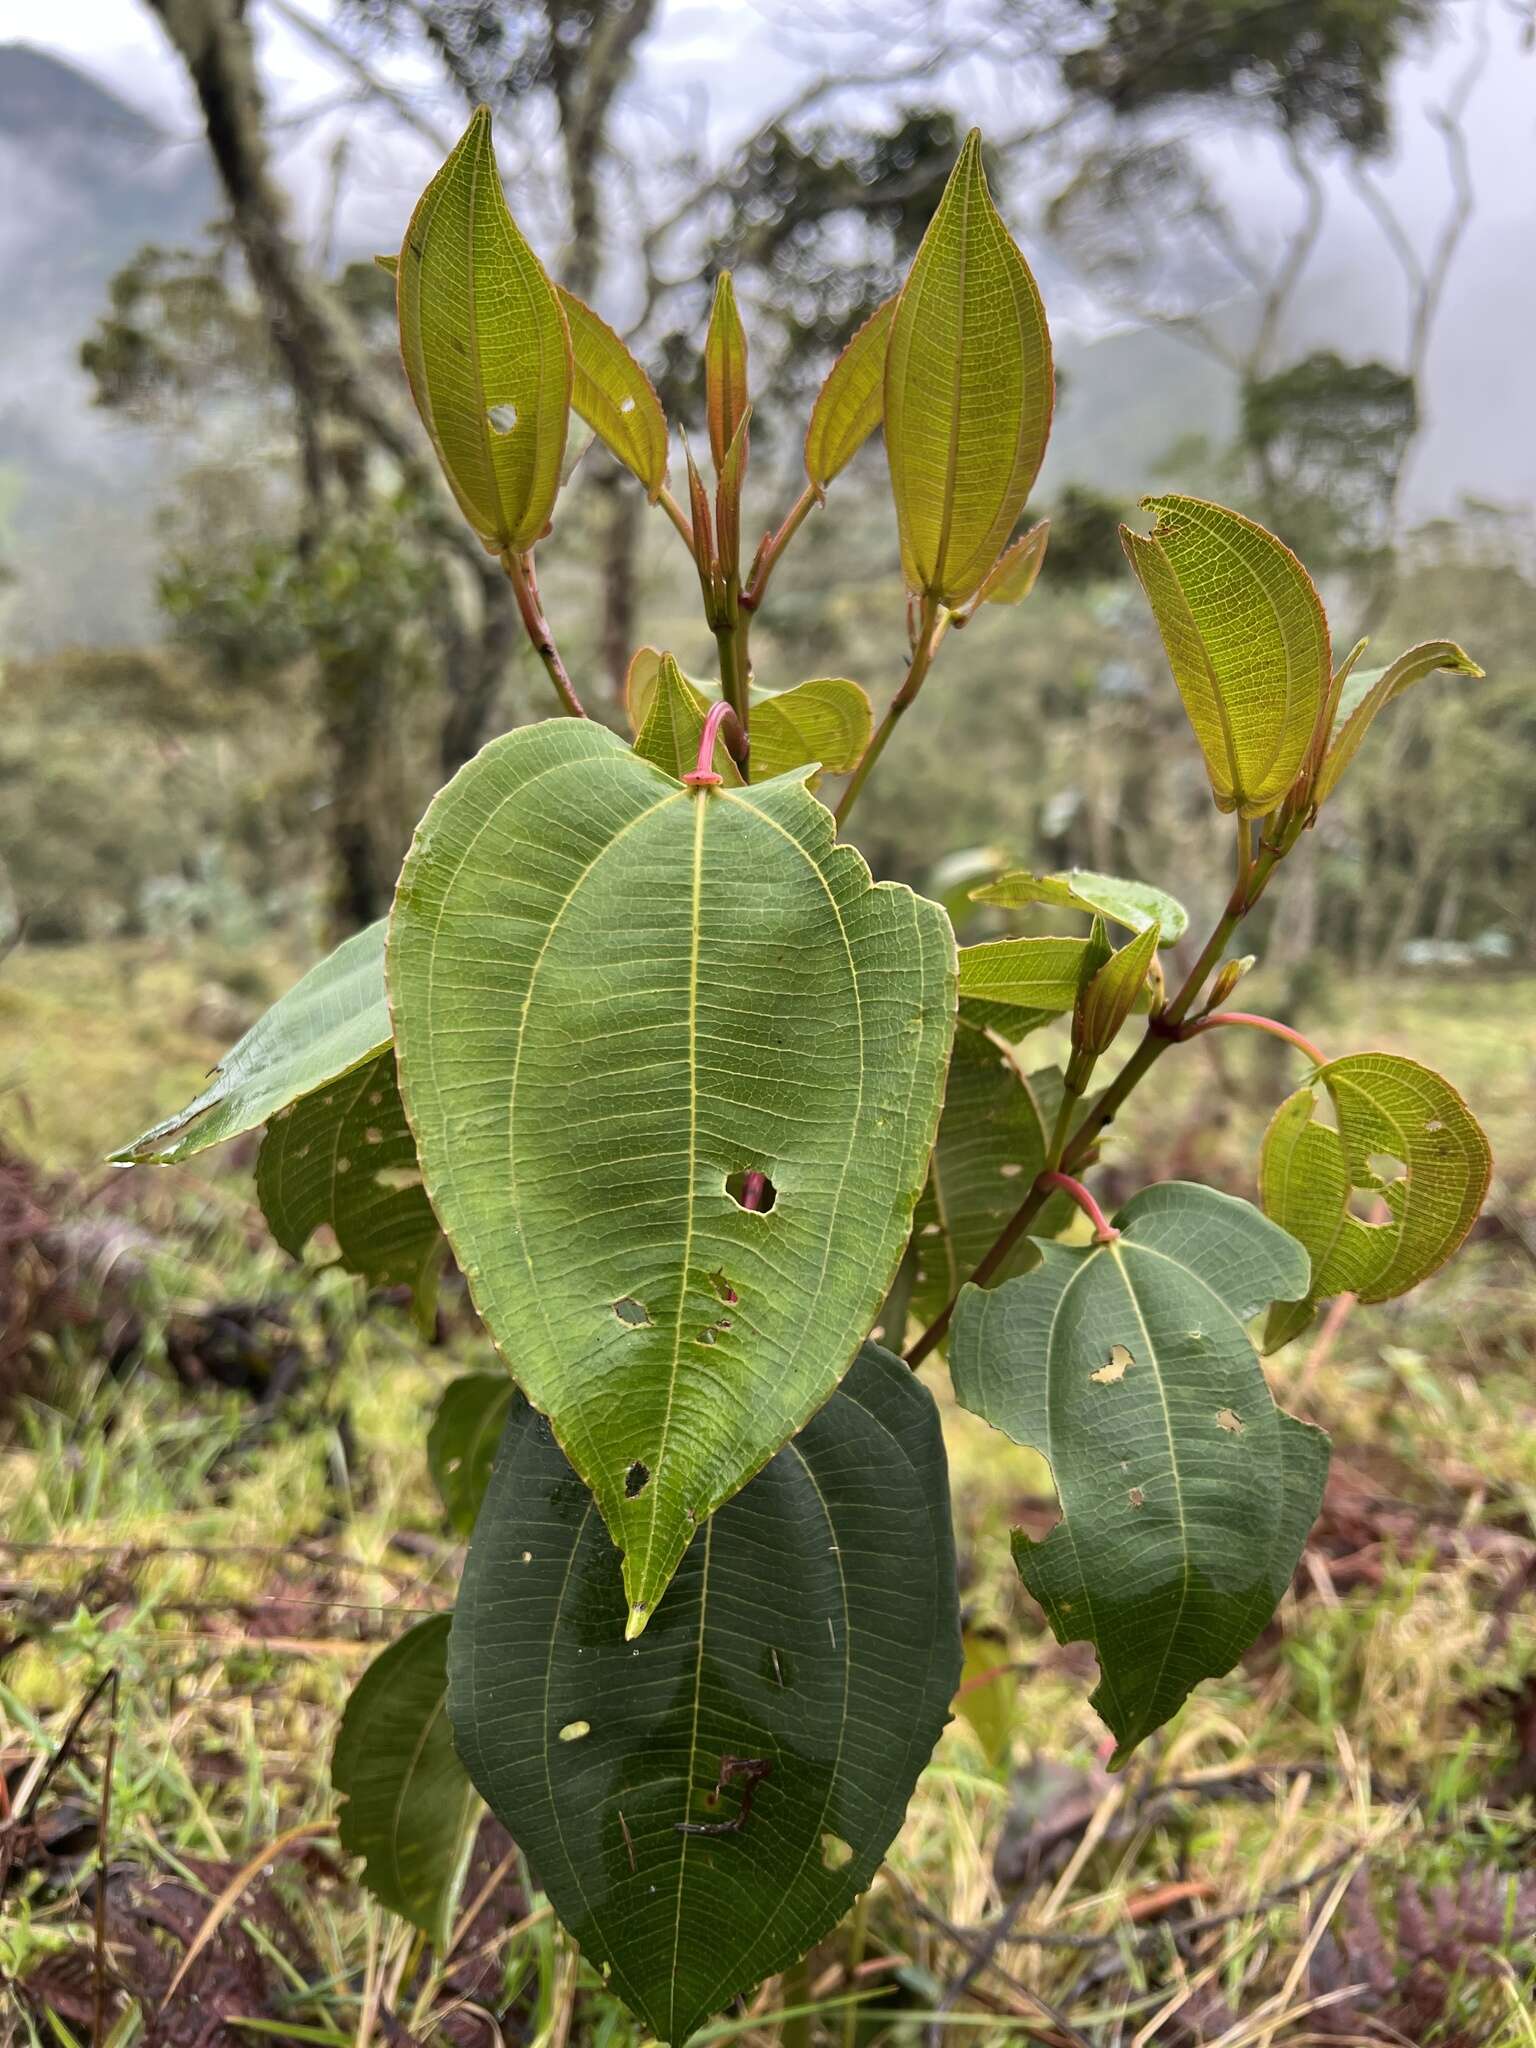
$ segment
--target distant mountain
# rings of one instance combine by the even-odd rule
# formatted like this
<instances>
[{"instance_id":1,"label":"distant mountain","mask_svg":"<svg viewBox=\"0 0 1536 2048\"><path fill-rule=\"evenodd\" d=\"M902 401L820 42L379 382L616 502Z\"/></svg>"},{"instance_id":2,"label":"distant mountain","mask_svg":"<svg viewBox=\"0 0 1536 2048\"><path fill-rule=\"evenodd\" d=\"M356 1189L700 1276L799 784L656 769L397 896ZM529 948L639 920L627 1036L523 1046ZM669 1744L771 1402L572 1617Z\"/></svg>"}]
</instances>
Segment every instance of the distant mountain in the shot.
<instances>
[{"instance_id":1,"label":"distant mountain","mask_svg":"<svg viewBox=\"0 0 1536 2048\"><path fill-rule=\"evenodd\" d=\"M79 345L105 307L110 277L147 242L178 245L197 238L217 210L217 195L203 149L172 140L150 119L83 72L42 50L14 42L0 47L0 277L0 559L17 579L8 596L5 644L27 650L74 640L106 641L137 637L149 627L153 534L150 513L161 477L151 439L92 410L89 381L78 367Z\"/></svg>"}]
</instances>

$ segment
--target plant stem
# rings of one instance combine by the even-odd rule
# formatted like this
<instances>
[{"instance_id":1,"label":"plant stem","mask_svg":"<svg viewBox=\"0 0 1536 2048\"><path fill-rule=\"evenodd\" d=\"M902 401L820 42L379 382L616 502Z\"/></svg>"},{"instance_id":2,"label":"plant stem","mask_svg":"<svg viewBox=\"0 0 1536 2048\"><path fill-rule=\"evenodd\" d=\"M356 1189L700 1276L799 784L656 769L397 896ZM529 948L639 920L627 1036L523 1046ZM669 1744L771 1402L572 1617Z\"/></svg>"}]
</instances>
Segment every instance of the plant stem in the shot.
<instances>
[{"instance_id":1,"label":"plant stem","mask_svg":"<svg viewBox=\"0 0 1536 2048\"><path fill-rule=\"evenodd\" d=\"M810 2048L812 2037L812 2014L809 2009L810 1987L809 1955L806 1955L785 1972L781 1980L781 2004L790 2015L779 2024L779 2048Z\"/></svg>"},{"instance_id":2,"label":"plant stem","mask_svg":"<svg viewBox=\"0 0 1536 2048\"><path fill-rule=\"evenodd\" d=\"M759 554L747 589L743 592L741 603L746 610L753 611L761 604L768 582L781 555L805 519L820 501L814 487L808 483L777 530L772 534Z\"/></svg>"},{"instance_id":3,"label":"plant stem","mask_svg":"<svg viewBox=\"0 0 1536 2048\"><path fill-rule=\"evenodd\" d=\"M740 744L742 738L736 716L730 704L721 699L710 706L702 731L694 770L681 778L686 786L696 789L719 786L722 778L714 769L715 749L723 726L729 735L731 726L737 727L735 736Z\"/></svg>"},{"instance_id":4,"label":"plant stem","mask_svg":"<svg viewBox=\"0 0 1536 2048\"><path fill-rule=\"evenodd\" d=\"M663 486L658 495L657 501L679 533L691 555L695 550L693 527L686 513L667 487Z\"/></svg>"},{"instance_id":5,"label":"plant stem","mask_svg":"<svg viewBox=\"0 0 1536 2048\"><path fill-rule=\"evenodd\" d=\"M948 620L938 600L930 595L923 598L907 674L852 774L835 813L836 823L841 830L867 779L889 740L898 721L916 697L926 676Z\"/></svg>"},{"instance_id":6,"label":"plant stem","mask_svg":"<svg viewBox=\"0 0 1536 2048\"><path fill-rule=\"evenodd\" d=\"M585 719L587 715L556 647L540 601L531 556L508 549L502 552L499 559L512 585L525 629L559 696L563 709L569 715Z\"/></svg>"},{"instance_id":7,"label":"plant stem","mask_svg":"<svg viewBox=\"0 0 1536 2048\"><path fill-rule=\"evenodd\" d=\"M1088 1218L1093 1227L1096 1240L1105 1243L1113 1242L1121 1234L1108 1221L1092 1193L1078 1179L1059 1171L1049 1171L1039 1176L1037 1185L1043 1189L1065 1192Z\"/></svg>"},{"instance_id":8,"label":"plant stem","mask_svg":"<svg viewBox=\"0 0 1536 2048\"><path fill-rule=\"evenodd\" d=\"M1187 1040L1212 1029L1231 1026L1247 1027L1267 1033L1291 1044L1301 1051L1319 1067L1328 1065L1327 1057L1309 1040L1293 1028L1273 1019L1252 1013L1223 1011L1209 1013L1183 1029L1181 1036Z\"/></svg>"},{"instance_id":9,"label":"plant stem","mask_svg":"<svg viewBox=\"0 0 1536 2048\"><path fill-rule=\"evenodd\" d=\"M720 659L722 696L736 714L743 734L749 733L749 715L746 642L746 622L740 611L738 583L733 575L725 585L725 617L713 627Z\"/></svg>"}]
</instances>

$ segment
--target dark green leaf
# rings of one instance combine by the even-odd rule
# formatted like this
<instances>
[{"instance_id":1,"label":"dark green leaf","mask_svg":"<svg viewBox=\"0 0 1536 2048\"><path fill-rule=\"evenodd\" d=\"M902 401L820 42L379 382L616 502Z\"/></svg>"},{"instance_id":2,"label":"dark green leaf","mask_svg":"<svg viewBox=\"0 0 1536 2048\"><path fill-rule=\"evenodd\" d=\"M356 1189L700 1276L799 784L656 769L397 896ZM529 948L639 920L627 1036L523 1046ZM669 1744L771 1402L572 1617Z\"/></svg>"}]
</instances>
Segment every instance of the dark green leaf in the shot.
<instances>
[{"instance_id":1,"label":"dark green leaf","mask_svg":"<svg viewBox=\"0 0 1536 2048\"><path fill-rule=\"evenodd\" d=\"M443 1614L417 1624L373 1661L356 1684L342 1717L330 1765L333 1787L344 1800L338 1828L342 1849L365 1859L365 1883L376 1899L423 1931L441 1952L446 1945L474 1834L479 1799L456 1752L446 1709L449 1615Z\"/></svg>"},{"instance_id":2,"label":"dark green leaf","mask_svg":"<svg viewBox=\"0 0 1536 2048\"><path fill-rule=\"evenodd\" d=\"M1277 1409L1243 1323L1267 1303L1306 1292L1309 1260L1301 1246L1247 1204L1193 1184L1169 1183L1142 1191L1115 1219L1122 1233L1112 1244L1077 1247L1043 1244L1038 1266L990 1291L965 1289L956 1314L949 1359L961 1403L1050 1460L1063 1520L1041 1543L1015 1532L1015 1561L1060 1641L1086 1640L1094 1645L1102 1677L1092 1702L1117 1736L1116 1766L1173 1714L1200 1680L1226 1672L1259 1633L1283 1594L1321 1500L1328 1439Z\"/></svg>"},{"instance_id":3,"label":"dark green leaf","mask_svg":"<svg viewBox=\"0 0 1536 2048\"><path fill-rule=\"evenodd\" d=\"M387 923L381 920L345 942L312 969L256 1022L219 1064L209 1085L191 1104L112 1155L114 1163L178 1162L258 1126L289 1106L377 1055L391 1040L382 966Z\"/></svg>"},{"instance_id":4,"label":"dark green leaf","mask_svg":"<svg viewBox=\"0 0 1536 2048\"><path fill-rule=\"evenodd\" d=\"M428 1465L450 1523L457 1535L470 1535L488 1483L496 1449L517 1390L507 1373L467 1374L452 1382L444 1393L427 1438Z\"/></svg>"},{"instance_id":5,"label":"dark green leaf","mask_svg":"<svg viewBox=\"0 0 1536 2048\"><path fill-rule=\"evenodd\" d=\"M660 2039L678 2044L735 1996L790 1964L835 1923L873 1879L946 1717L961 1661L943 1441L931 1397L897 1359L866 1345L837 1393L749 1485L699 1531L659 1612L638 1644L623 1643L626 1592L603 1523L542 1422L522 1406L512 1417L471 1546L450 1647L451 1712L464 1762L588 1958ZM769 1767L757 1778L721 1775L727 1757ZM731 1832L687 1835L679 1829L737 1822Z\"/></svg>"},{"instance_id":6,"label":"dark green leaf","mask_svg":"<svg viewBox=\"0 0 1536 2048\"><path fill-rule=\"evenodd\" d=\"M389 977L403 1091L434 1203L482 1315L524 1391L553 1424L625 1553L634 1631L644 1627L697 1525L736 1490L829 1395L879 1309L900 1260L936 1130L954 1012L953 940L942 912L898 885L874 885L856 852L832 844L832 819L795 778L691 793L589 721L557 720L497 739L433 801L403 870L391 931ZM746 1175L765 1174L773 1199L745 1207Z\"/></svg>"}]
</instances>

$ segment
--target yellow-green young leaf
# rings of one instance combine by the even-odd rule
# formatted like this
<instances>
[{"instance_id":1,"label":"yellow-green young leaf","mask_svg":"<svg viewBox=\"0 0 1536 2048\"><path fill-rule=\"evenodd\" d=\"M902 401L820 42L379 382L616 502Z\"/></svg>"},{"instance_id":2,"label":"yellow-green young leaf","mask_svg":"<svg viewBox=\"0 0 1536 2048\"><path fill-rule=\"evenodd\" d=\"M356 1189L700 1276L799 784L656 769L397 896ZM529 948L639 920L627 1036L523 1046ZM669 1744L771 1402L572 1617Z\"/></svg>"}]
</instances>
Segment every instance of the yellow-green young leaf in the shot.
<instances>
[{"instance_id":1,"label":"yellow-green young leaf","mask_svg":"<svg viewBox=\"0 0 1536 2048\"><path fill-rule=\"evenodd\" d=\"M1217 804L1248 817L1265 815L1282 802L1305 758L1332 680L1330 639L1320 599L1301 563L1279 540L1249 519L1220 506L1182 495L1143 499L1157 521L1149 537L1122 526L1122 544L1149 600L1187 714L1203 751Z\"/></svg>"},{"instance_id":2,"label":"yellow-green young leaf","mask_svg":"<svg viewBox=\"0 0 1536 2048\"><path fill-rule=\"evenodd\" d=\"M861 757L872 731L872 710L867 696L858 684L843 678L815 678L778 693L752 686L750 764L754 783L815 763L826 773L848 773ZM720 696L719 683L685 676L675 665L669 705L654 732L647 729L658 715L661 669L672 658L644 647L632 658L626 684L626 702L638 752L676 776L692 768L708 704ZM739 780L732 764L727 770L722 747L717 753L716 768L728 781ZM683 751L691 735L692 755Z\"/></svg>"},{"instance_id":3,"label":"yellow-green young leaf","mask_svg":"<svg viewBox=\"0 0 1536 2048\"><path fill-rule=\"evenodd\" d=\"M419 1623L374 1659L356 1684L342 1717L330 1763L333 1786L343 1798L338 1832L343 1851L364 1858L366 1889L428 1936L441 1954L445 1950L472 1845L481 1802L457 1756L447 1713L447 1649L451 1616L445 1613Z\"/></svg>"},{"instance_id":4,"label":"yellow-green young leaf","mask_svg":"<svg viewBox=\"0 0 1536 2048\"><path fill-rule=\"evenodd\" d=\"M1367 1303L1396 1298L1435 1271L1459 1248L1480 1211L1493 1163L1485 1134L1457 1091L1441 1075L1401 1055L1370 1051L1331 1062L1280 1107L1266 1135L1260 1165L1260 1192L1264 1211L1308 1249L1313 1282L1300 1310L1273 1318L1265 1340L1271 1348L1303 1329L1317 1300L1348 1290ZM1332 1102L1334 1125L1317 1121L1319 1086Z\"/></svg>"},{"instance_id":5,"label":"yellow-green young leaf","mask_svg":"<svg viewBox=\"0 0 1536 2048\"><path fill-rule=\"evenodd\" d=\"M593 310L561 286L555 288L568 325L573 361L572 406L612 453L644 484L649 501L655 503L666 480L668 464L668 429L665 415L650 379L619 336Z\"/></svg>"},{"instance_id":6,"label":"yellow-green young leaf","mask_svg":"<svg viewBox=\"0 0 1536 2048\"><path fill-rule=\"evenodd\" d=\"M670 654L662 656L657 674L645 693L646 713L633 745L635 753L678 780L695 769L708 709L707 700L697 686L680 671ZM743 779L722 738L717 739L713 767L728 787L740 787Z\"/></svg>"},{"instance_id":7,"label":"yellow-green young leaf","mask_svg":"<svg viewBox=\"0 0 1536 2048\"><path fill-rule=\"evenodd\" d=\"M805 440L805 468L810 481L820 496L880 424L884 408L885 359L891 323L897 302L895 294L876 309L851 338L835 362L815 401Z\"/></svg>"},{"instance_id":8,"label":"yellow-green young leaf","mask_svg":"<svg viewBox=\"0 0 1536 2048\"><path fill-rule=\"evenodd\" d=\"M489 110L482 106L417 205L400 251L397 290L402 354L412 394L464 516L491 552L526 549L546 530L558 492L573 382L572 346L558 294L507 209L495 159Z\"/></svg>"},{"instance_id":9,"label":"yellow-green young leaf","mask_svg":"<svg viewBox=\"0 0 1536 2048\"><path fill-rule=\"evenodd\" d=\"M1046 937L987 942L959 949L959 988L962 1001L986 1003L990 1020L1014 1039L1049 1018L1073 1010L1083 983L1098 966L1087 939Z\"/></svg>"},{"instance_id":10,"label":"yellow-green young leaf","mask_svg":"<svg viewBox=\"0 0 1536 2048\"><path fill-rule=\"evenodd\" d=\"M1050 427L1054 390L1051 346L1043 308L1033 277L992 202L983 170L980 135L971 131L900 294L891 324L885 367L885 429L906 582L953 609L972 597L994 566L1021 513L1043 457Z\"/></svg>"},{"instance_id":11,"label":"yellow-green young leaf","mask_svg":"<svg viewBox=\"0 0 1536 2048\"><path fill-rule=\"evenodd\" d=\"M1048 518L1037 523L1007 549L984 580L976 596L975 604L990 603L1013 606L1023 601L1033 590L1046 556L1050 525Z\"/></svg>"},{"instance_id":12,"label":"yellow-green young leaf","mask_svg":"<svg viewBox=\"0 0 1536 2048\"><path fill-rule=\"evenodd\" d=\"M1352 674L1347 681L1336 715L1334 728L1314 792L1319 803L1327 798L1350 762L1376 716L1392 700L1429 673L1440 669L1477 678L1485 673L1457 644L1444 641L1418 644L1384 670Z\"/></svg>"},{"instance_id":13,"label":"yellow-green young leaf","mask_svg":"<svg viewBox=\"0 0 1536 2048\"><path fill-rule=\"evenodd\" d=\"M1103 963L1077 997L1073 1036L1076 1047L1094 1056L1102 1055L1113 1043L1139 999L1145 998L1148 976L1159 942L1159 926L1151 924Z\"/></svg>"},{"instance_id":14,"label":"yellow-green young leaf","mask_svg":"<svg viewBox=\"0 0 1536 2048\"><path fill-rule=\"evenodd\" d=\"M1101 915L1138 934L1156 923L1161 947L1176 943L1188 927L1188 915L1183 905L1159 888L1136 881L1080 869L1073 869L1042 877L1025 871L1012 871L969 893L971 901L1009 909L1030 907L1037 904L1067 908L1090 915Z\"/></svg>"},{"instance_id":15,"label":"yellow-green young leaf","mask_svg":"<svg viewBox=\"0 0 1536 2048\"><path fill-rule=\"evenodd\" d=\"M1010 1756L1019 1679L1006 1634L994 1626L967 1626L962 1633L963 1657L960 1686L954 1701L955 1710L969 1725L989 1766L995 1770L1006 1764Z\"/></svg>"},{"instance_id":16,"label":"yellow-green young leaf","mask_svg":"<svg viewBox=\"0 0 1536 2048\"><path fill-rule=\"evenodd\" d=\"M724 471L728 452L748 409L748 347L735 299L731 273L722 271L717 281L705 346L706 402L711 449L717 476Z\"/></svg>"}]
</instances>

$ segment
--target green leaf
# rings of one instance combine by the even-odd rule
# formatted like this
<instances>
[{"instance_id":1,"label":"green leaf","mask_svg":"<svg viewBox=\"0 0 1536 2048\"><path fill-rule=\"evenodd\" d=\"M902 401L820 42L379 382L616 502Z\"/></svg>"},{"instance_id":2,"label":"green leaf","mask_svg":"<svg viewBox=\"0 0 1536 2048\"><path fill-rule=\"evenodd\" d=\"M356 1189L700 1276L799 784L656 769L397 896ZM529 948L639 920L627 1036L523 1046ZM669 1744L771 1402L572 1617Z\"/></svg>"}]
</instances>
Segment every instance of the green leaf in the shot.
<instances>
[{"instance_id":1,"label":"green leaf","mask_svg":"<svg viewBox=\"0 0 1536 2048\"><path fill-rule=\"evenodd\" d=\"M1009 1761L1015 1720L1015 1701L1018 1679L1006 1634L997 1628L966 1627L963 1637L963 1659L960 1688L954 1702L957 1713L970 1725L988 1765L996 1771Z\"/></svg>"},{"instance_id":2,"label":"green leaf","mask_svg":"<svg viewBox=\"0 0 1536 2048\"><path fill-rule=\"evenodd\" d=\"M455 1749L447 1711L447 1659L450 1617L444 1614L417 1624L373 1661L356 1684L343 1714L330 1763L333 1788L343 1798L338 1831L343 1851L365 1858L365 1882L372 1895L426 1934L441 1953L446 1946L473 1841L480 1802Z\"/></svg>"},{"instance_id":3,"label":"green leaf","mask_svg":"<svg viewBox=\"0 0 1536 2048\"><path fill-rule=\"evenodd\" d=\"M985 942L959 949L959 990L962 1002L986 1004L987 1023L1015 1040L1052 1017L1073 1010L1081 987L1097 965L1086 939L1049 937Z\"/></svg>"},{"instance_id":4,"label":"green leaf","mask_svg":"<svg viewBox=\"0 0 1536 2048\"><path fill-rule=\"evenodd\" d=\"M572 407L611 451L645 486L649 502L655 503L667 479L669 438L666 418L652 383L621 338L589 306L558 284L555 289L566 319L573 359Z\"/></svg>"},{"instance_id":5,"label":"green leaf","mask_svg":"<svg viewBox=\"0 0 1536 2048\"><path fill-rule=\"evenodd\" d=\"M754 783L809 766L834 774L851 771L866 748L874 724L869 699L857 683L841 678L815 678L776 693L754 686L751 695L751 766ZM672 658L643 647L631 661L625 693L637 752L675 776L692 769L709 704L720 696L719 683L686 677L674 664L665 706L660 703L662 664ZM740 782L734 766L724 769L722 748L716 766L728 782Z\"/></svg>"},{"instance_id":6,"label":"green leaf","mask_svg":"<svg viewBox=\"0 0 1536 2048\"><path fill-rule=\"evenodd\" d=\"M1037 523L1006 550L986 577L976 595L976 606L987 603L1015 606L1029 596L1037 581L1046 556L1050 527L1049 519Z\"/></svg>"},{"instance_id":7,"label":"green leaf","mask_svg":"<svg viewBox=\"0 0 1536 2048\"><path fill-rule=\"evenodd\" d=\"M546 531L558 491L573 385L572 346L560 298L508 211L495 160L490 111L482 106L419 202L403 240L396 276L402 353L412 395L464 516L491 552L527 549Z\"/></svg>"},{"instance_id":8,"label":"green leaf","mask_svg":"<svg viewBox=\"0 0 1536 2048\"><path fill-rule=\"evenodd\" d=\"M1038 1266L990 1291L966 1288L956 1314L949 1359L959 1401L1051 1462L1063 1518L1041 1543L1014 1532L1014 1559L1060 1642L1088 1640L1099 1658L1100 1682L1091 1702L1117 1736L1115 1767L1173 1714L1200 1680L1227 1672L1262 1629L1284 1591L1321 1502L1328 1439L1277 1409L1243 1323L1267 1302L1305 1292L1309 1265L1302 1247L1248 1205L1200 1186L1174 1182L1143 1190L1114 1219L1122 1234L1112 1243L1081 1247L1043 1244Z\"/></svg>"},{"instance_id":9,"label":"green leaf","mask_svg":"<svg viewBox=\"0 0 1536 2048\"><path fill-rule=\"evenodd\" d=\"M1148 979L1159 941L1159 927L1155 924L1146 927L1100 966L1080 993L1074 1013L1073 1046L1097 1058L1114 1043L1136 1004L1148 1007Z\"/></svg>"},{"instance_id":10,"label":"green leaf","mask_svg":"<svg viewBox=\"0 0 1536 2048\"><path fill-rule=\"evenodd\" d=\"M1272 1349L1305 1328L1317 1300L1346 1290L1367 1303L1389 1300L1411 1289L1446 1262L1464 1241L1485 1199L1493 1165L1487 1138L1460 1095L1442 1076L1412 1060L1386 1052L1367 1052L1331 1062L1281 1106L1266 1133L1260 1166L1260 1195L1265 1212L1307 1247L1312 1263L1312 1289L1296 1310L1272 1316L1265 1342ZM1336 1127L1317 1121L1319 1086L1331 1101ZM1385 1220L1367 1220L1385 1204Z\"/></svg>"},{"instance_id":11,"label":"green leaf","mask_svg":"<svg viewBox=\"0 0 1536 2048\"><path fill-rule=\"evenodd\" d=\"M273 1115L257 1159L256 1188L262 1210L277 1242L297 1259L314 1231L327 1225L334 1233L342 1265L375 1287L410 1286L421 1327L432 1328L444 1240L421 1182L414 1139L407 1124L397 1082L392 1045L373 1059Z\"/></svg>"},{"instance_id":12,"label":"green leaf","mask_svg":"<svg viewBox=\"0 0 1536 2048\"><path fill-rule=\"evenodd\" d=\"M404 1095L432 1199L485 1322L531 1402L548 1415L625 1555L633 1631L644 1627L698 1523L731 1496L831 1392L886 1295L907 1237L937 1123L954 1012L953 939L941 911L896 884L875 885L853 849L832 846L832 817L793 776L743 789L690 792L590 721L556 720L493 741L432 803L405 864L391 927L388 977ZM745 1174L766 1174L773 1198L754 1211L742 1206Z\"/></svg>"},{"instance_id":13,"label":"green leaf","mask_svg":"<svg viewBox=\"0 0 1536 2048\"><path fill-rule=\"evenodd\" d=\"M497 1447L517 1390L506 1372L462 1375L446 1388L427 1437L428 1466L450 1523L456 1534L467 1537L472 1531L489 1479Z\"/></svg>"},{"instance_id":14,"label":"green leaf","mask_svg":"<svg viewBox=\"0 0 1536 2048\"><path fill-rule=\"evenodd\" d=\"M1330 741L1316 785L1316 801L1323 802L1336 785L1378 713L1413 684L1437 669L1479 678L1485 673L1457 644L1441 640L1414 646L1384 670L1351 673L1341 696Z\"/></svg>"},{"instance_id":15,"label":"green leaf","mask_svg":"<svg viewBox=\"0 0 1536 2048\"><path fill-rule=\"evenodd\" d=\"M927 1182L915 1216L912 1245L916 1261L908 1313L925 1326L938 1316L997 1238L1045 1166L1048 1142L1061 1097L1061 1077L1053 1068L1025 1077L1009 1053L985 1032L963 1021L957 1029L942 1115ZM1025 1240L998 1275L1004 1277L1034 1262L1033 1248ZM1036 1227L1048 1235L1068 1206L1056 1197Z\"/></svg>"},{"instance_id":16,"label":"green leaf","mask_svg":"<svg viewBox=\"0 0 1536 2048\"><path fill-rule=\"evenodd\" d=\"M655 1620L637 1645L621 1640L626 1598L612 1545L546 1427L524 1407L513 1414L469 1552L450 1645L450 1707L463 1760L586 1956L661 2040L678 2044L737 1995L798 1959L872 1882L946 1716L961 1665L955 1570L942 1436L931 1396L897 1359L866 1345L839 1390L744 1491L700 1529ZM769 1767L760 1776L721 1776L727 1757Z\"/></svg>"},{"instance_id":17,"label":"green leaf","mask_svg":"<svg viewBox=\"0 0 1536 2048\"><path fill-rule=\"evenodd\" d=\"M991 200L984 173L979 132L970 132L896 304L886 352L884 420L905 580L953 609L975 595L1009 539L1040 467L1050 428L1054 390L1050 337L1035 281Z\"/></svg>"},{"instance_id":18,"label":"green leaf","mask_svg":"<svg viewBox=\"0 0 1536 2048\"><path fill-rule=\"evenodd\" d=\"M748 414L748 346L735 299L731 272L725 271L717 279L705 345L704 358L709 439L717 477L724 473L729 452Z\"/></svg>"},{"instance_id":19,"label":"green leaf","mask_svg":"<svg viewBox=\"0 0 1536 2048\"><path fill-rule=\"evenodd\" d=\"M1165 892L1147 884L1081 869L1073 869L1041 877L1025 871L1012 871L969 893L972 901L1007 908L1021 908L1039 904L1067 907L1091 916L1100 914L1138 934L1154 923L1160 927L1159 945L1170 946L1183 936L1189 922L1185 907Z\"/></svg>"},{"instance_id":20,"label":"green leaf","mask_svg":"<svg viewBox=\"0 0 1536 2048\"><path fill-rule=\"evenodd\" d=\"M390 1022L384 991L383 964L386 924L382 920L346 941L312 969L256 1022L216 1067L209 1085L186 1107L111 1155L113 1163L179 1162L270 1120L276 1113L377 1055L390 1042Z\"/></svg>"},{"instance_id":21,"label":"green leaf","mask_svg":"<svg viewBox=\"0 0 1536 2048\"><path fill-rule=\"evenodd\" d=\"M1189 719L1201 746L1218 807L1250 817L1268 814L1282 801L1302 765L1332 681L1330 638L1319 596L1297 557L1264 528L1226 508L1188 496L1160 496L1141 501L1157 520L1150 537L1121 527L1123 546L1147 596Z\"/></svg>"},{"instance_id":22,"label":"green leaf","mask_svg":"<svg viewBox=\"0 0 1536 2048\"><path fill-rule=\"evenodd\" d=\"M895 294L879 306L854 334L835 362L816 399L806 435L804 455L807 476L820 497L881 423L884 407L885 360L891 324L897 301Z\"/></svg>"}]
</instances>

